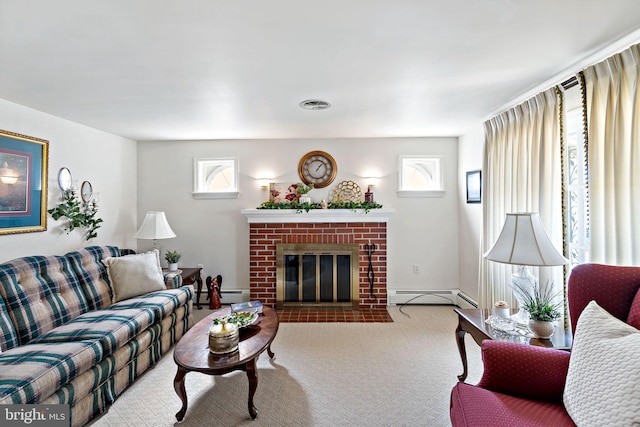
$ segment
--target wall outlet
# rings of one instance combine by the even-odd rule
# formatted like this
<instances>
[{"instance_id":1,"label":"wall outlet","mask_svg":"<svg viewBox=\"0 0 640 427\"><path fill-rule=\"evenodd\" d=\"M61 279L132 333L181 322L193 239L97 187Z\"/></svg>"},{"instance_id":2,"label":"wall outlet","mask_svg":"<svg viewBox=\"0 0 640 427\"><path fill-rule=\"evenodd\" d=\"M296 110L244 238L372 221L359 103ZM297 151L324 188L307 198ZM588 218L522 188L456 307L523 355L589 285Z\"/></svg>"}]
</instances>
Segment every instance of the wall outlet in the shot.
<instances>
[{"instance_id":1,"label":"wall outlet","mask_svg":"<svg viewBox=\"0 0 640 427\"><path fill-rule=\"evenodd\" d=\"M413 273L415 274L419 274L420 272L420 268L419 264L413 264Z\"/></svg>"}]
</instances>

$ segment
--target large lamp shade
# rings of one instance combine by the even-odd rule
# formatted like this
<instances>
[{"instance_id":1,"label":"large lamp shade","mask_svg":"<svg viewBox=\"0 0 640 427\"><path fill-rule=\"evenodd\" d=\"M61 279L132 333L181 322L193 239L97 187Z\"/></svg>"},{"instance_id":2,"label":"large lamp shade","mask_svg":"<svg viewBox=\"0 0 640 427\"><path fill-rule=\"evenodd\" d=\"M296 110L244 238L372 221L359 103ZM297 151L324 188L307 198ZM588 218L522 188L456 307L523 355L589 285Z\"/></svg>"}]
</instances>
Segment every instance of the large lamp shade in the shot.
<instances>
[{"instance_id":1,"label":"large lamp shade","mask_svg":"<svg viewBox=\"0 0 640 427\"><path fill-rule=\"evenodd\" d=\"M148 211L142 224L133 237L137 239L150 239L154 240L172 238L176 237L176 235L171 228L167 220L164 212L158 211Z\"/></svg>"},{"instance_id":2,"label":"large lamp shade","mask_svg":"<svg viewBox=\"0 0 640 427\"><path fill-rule=\"evenodd\" d=\"M557 251L545 231L539 213L508 213L500 235L492 247L484 256L488 260L507 264L537 266L554 266L567 264L568 260Z\"/></svg>"}]
</instances>

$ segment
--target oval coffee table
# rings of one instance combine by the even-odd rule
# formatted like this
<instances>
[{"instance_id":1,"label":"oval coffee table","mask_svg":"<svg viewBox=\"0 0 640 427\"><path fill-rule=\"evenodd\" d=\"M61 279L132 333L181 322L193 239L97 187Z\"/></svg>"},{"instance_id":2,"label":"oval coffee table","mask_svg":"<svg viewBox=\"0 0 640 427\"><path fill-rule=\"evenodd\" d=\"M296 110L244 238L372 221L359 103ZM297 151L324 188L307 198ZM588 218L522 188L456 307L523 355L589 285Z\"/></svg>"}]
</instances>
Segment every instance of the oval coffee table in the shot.
<instances>
[{"instance_id":1,"label":"oval coffee table","mask_svg":"<svg viewBox=\"0 0 640 427\"><path fill-rule=\"evenodd\" d=\"M211 375L222 375L237 370L246 371L249 383L248 408L252 420L257 417L257 410L252 402L258 383L256 364L259 355L266 349L271 359L275 356L271 350L270 346L277 333L279 323L276 311L268 307L263 307L263 313L256 324L240 329L239 346L237 351L222 355L215 355L209 352L208 331L214 319L230 314L230 308L224 308L214 312L193 326L180 340L174 349L174 361L178 366L178 370L174 380L174 389L182 401L182 408L176 415L177 421L183 421L187 408L187 398L184 379L187 373L193 371Z\"/></svg>"}]
</instances>

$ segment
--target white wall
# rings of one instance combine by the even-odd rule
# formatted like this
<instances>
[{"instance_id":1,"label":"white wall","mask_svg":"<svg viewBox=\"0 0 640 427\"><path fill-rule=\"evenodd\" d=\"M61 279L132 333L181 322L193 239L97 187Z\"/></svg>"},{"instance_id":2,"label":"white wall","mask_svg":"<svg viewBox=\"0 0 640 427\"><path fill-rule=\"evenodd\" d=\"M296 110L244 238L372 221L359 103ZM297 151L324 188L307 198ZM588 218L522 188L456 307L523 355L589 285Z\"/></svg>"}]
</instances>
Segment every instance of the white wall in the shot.
<instances>
[{"instance_id":1,"label":"white wall","mask_svg":"<svg viewBox=\"0 0 640 427\"><path fill-rule=\"evenodd\" d=\"M60 254L93 244L106 244L134 248L137 243L131 236L136 232L136 142L109 134L0 99L0 129L42 139L49 141L48 184L48 209L60 200L60 193L57 181L58 170L63 166L70 169L74 180L91 182L95 192L100 192L100 211L98 215L105 221L98 232L98 237L89 242L83 239L79 231L75 231L67 235L61 231L62 221L55 221L47 214L47 231L41 232L0 235L0 262L23 256Z\"/></svg>"},{"instance_id":2,"label":"white wall","mask_svg":"<svg viewBox=\"0 0 640 427\"><path fill-rule=\"evenodd\" d=\"M469 171L482 169L482 162L484 135L482 124L479 124L476 128L466 133L459 138L458 157L458 170L459 218L458 226L459 232L459 287L462 292L477 300L478 296L477 286L480 251L480 240L482 229L482 204L466 204L466 172Z\"/></svg>"},{"instance_id":3,"label":"white wall","mask_svg":"<svg viewBox=\"0 0 640 427\"><path fill-rule=\"evenodd\" d=\"M373 190L376 201L396 210L388 224L388 288L393 289L458 289L458 153L457 138L392 138L386 139L272 140L144 142L138 142L138 224L142 221L147 210L164 210L177 238L159 241L163 250L177 250L183 253L181 264L185 266L204 264L204 276L218 274L223 276L223 289L248 289L249 277L248 223L239 210L256 207L268 197L267 191L260 188L255 178L266 176L277 182L294 183L300 180L297 173L298 161L306 153L313 150L325 150L334 157L338 165L338 177L328 188L311 190L312 200L328 199L328 191L343 180L353 180L365 190L364 176L380 176L380 181ZM195 200L192 196L193 157L217 157L238 156L240 172L240 198L231 200ZM414 155L438 155L443 156L445 196L440 198L397 198L397 163L399 154ZM145 250L152 246L150 241L140 241L138 249ZM420 275L413 274L413 264L420 264Z\"/></svg>"}]
</instances>

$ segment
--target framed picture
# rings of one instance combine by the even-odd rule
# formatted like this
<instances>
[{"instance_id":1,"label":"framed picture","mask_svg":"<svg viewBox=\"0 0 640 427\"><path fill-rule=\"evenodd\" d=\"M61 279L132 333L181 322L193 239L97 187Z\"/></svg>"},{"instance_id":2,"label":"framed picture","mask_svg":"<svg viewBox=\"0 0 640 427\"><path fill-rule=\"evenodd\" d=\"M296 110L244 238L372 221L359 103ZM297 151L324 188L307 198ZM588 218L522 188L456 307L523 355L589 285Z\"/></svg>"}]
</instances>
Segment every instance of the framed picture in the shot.
<instances>
[{"instance_id":1,"label":"framed picture","mask_svg":"<svg viewBox=\"0 0 640 427\"><path fill-rule=\"evenodd\" d=\"M11 132L0 130L0 234L6 234L45 231L47 215L47 189L48 141Z\"/></svg>"},{"instance_id":2,"label":"framed picture","mask_svg":"<svg viewBox=\"0 0 640 427\"><path fill-rule=\"evenodd\" d=\"M470 171L466 173L466 203L481 203L481 170L476 170L474 171Z\"/></svg>"},{"instance_id":3,"label":"framed picture","mask_svg":"<svg viewBox=\"0 0 640 427\"><path fill-rule=\"evenodd\" d=\"M289 191L290 183L278 183L272 182L269 186L269 201L276 203L289 203L293 200L292 193Z\"/></svg>"}]
</instances>

